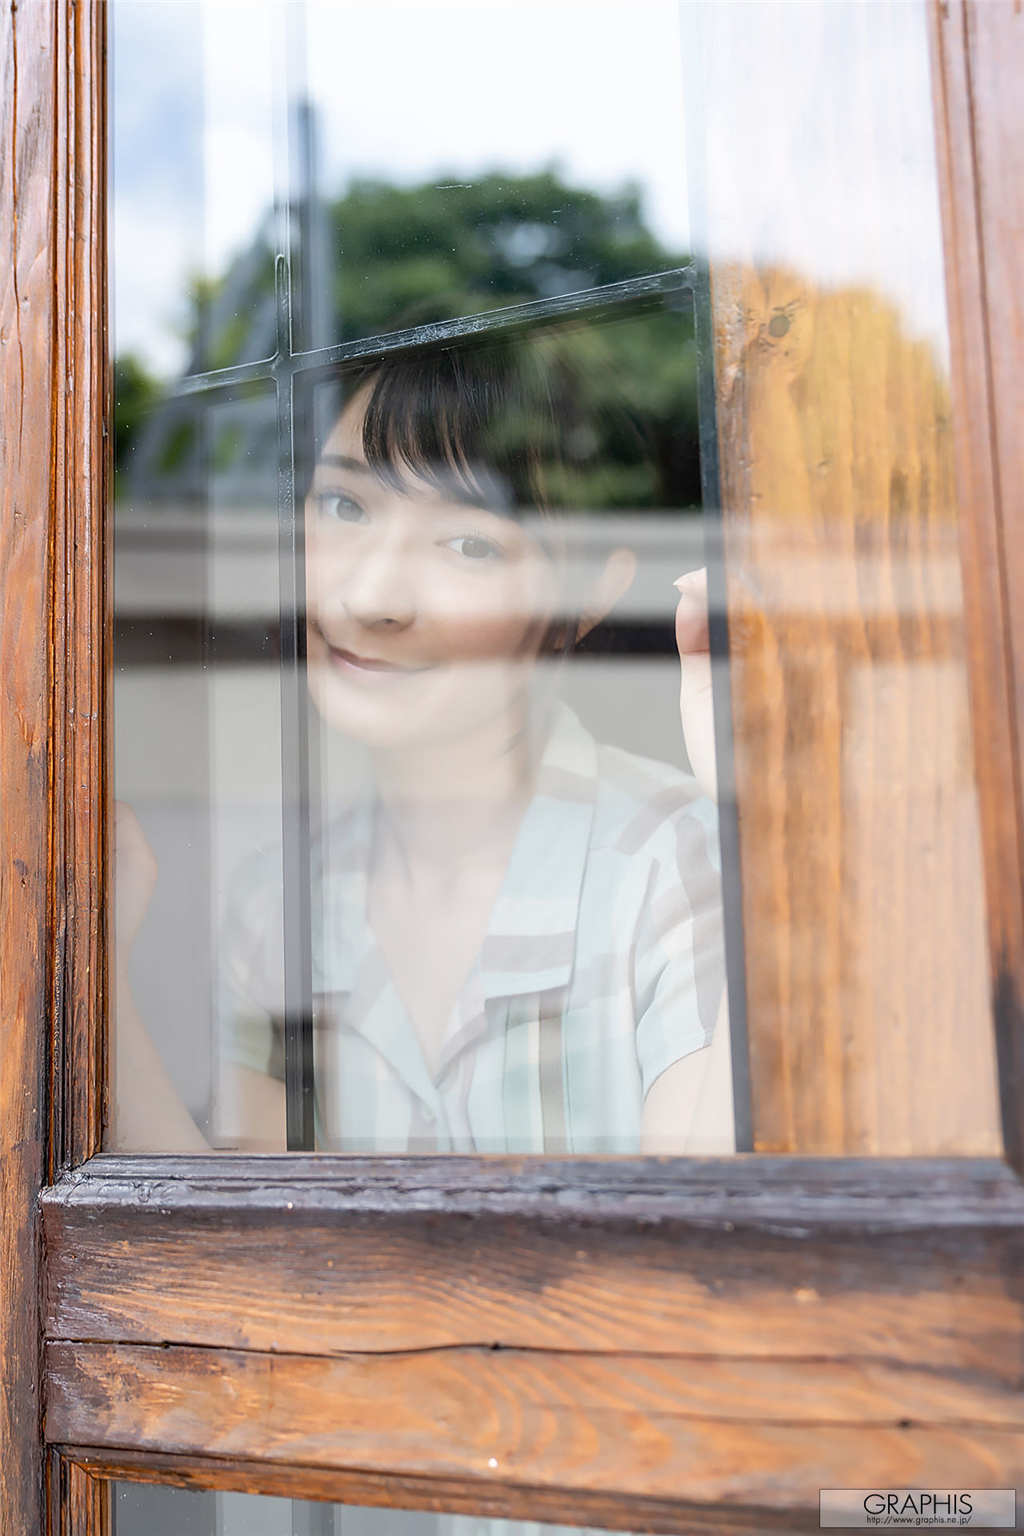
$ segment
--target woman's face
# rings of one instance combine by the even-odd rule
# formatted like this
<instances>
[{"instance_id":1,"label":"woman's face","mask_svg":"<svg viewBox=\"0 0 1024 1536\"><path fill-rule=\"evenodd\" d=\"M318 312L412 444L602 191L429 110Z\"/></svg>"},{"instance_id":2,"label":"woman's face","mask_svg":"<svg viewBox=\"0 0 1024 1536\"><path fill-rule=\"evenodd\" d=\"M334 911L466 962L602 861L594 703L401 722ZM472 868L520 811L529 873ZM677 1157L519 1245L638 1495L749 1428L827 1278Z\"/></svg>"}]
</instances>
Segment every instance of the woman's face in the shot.
<instances>
[{"instance_id":1,"label":"woman's face","mask_svg":"<svg viewBox=\"0 0 1024 1536\"><path fill-rule=\"evenodd\" d=\"M351 399L331 432L318 463L306 505L309 681L320 716L342 731L376 749L458 740L481 727L506 721L513 731L523 718L529 681L560 596L555 563L524 527L492 510L467 502L460 488L440 489L408 473L398 490L386 484L366 465L361 433L372 380Z\"/></svg>"}]
</instances>

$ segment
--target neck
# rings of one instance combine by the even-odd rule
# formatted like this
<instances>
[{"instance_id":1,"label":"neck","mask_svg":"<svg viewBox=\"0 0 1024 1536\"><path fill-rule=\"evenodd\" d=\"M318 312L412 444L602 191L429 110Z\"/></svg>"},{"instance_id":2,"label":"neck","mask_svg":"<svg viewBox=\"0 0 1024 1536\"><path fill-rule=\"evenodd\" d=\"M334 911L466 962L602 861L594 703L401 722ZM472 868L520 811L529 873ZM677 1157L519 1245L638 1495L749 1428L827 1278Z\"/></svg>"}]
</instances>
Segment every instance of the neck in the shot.
<instances>
[{"instance_id":1,"label":"neck","mask_svg":"<svg viewBox=\"0 0 1024 1536\"><path fill-rule=\"evenodd\" d=\"M511 723L507 717L486 723L455 742L428 743L409 750L374 753L375 782L381 826L399 858L411 871L427 862L436 868L456 866L493 844L505 844L531 794L536 766L525 721Z\"/></svg>"}]
</instances>

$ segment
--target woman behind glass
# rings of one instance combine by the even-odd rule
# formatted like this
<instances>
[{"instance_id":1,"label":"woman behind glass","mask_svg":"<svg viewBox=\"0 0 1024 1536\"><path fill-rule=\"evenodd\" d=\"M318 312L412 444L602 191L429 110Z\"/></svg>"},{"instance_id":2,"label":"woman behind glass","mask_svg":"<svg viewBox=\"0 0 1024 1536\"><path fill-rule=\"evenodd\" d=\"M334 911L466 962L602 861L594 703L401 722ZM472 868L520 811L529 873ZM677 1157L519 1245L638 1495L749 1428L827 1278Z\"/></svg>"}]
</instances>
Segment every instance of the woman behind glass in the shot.
<instances>
[{"instance_id":1,"label":"woman behind glass","mask_svg":"<svg viewBox=\"0 0 1024 1536\"><path fill-rule=\"evenodd\" d=\"M682 664L682 717L694 775L597 741L557 696L567 660L632 585L637 561L632 549L589 550L585 519L571 514L571 445L589 440L584 383L557 339L529 338L425 349L388 359L346 380L344 398L322 436L305 505L309 691L324 726L362 749L365 772L330 809L313 848L317 1146L357 1152L723 1152L733 1147L705 612L699 574L683 584L675 625ZM219 1027L226 1066L219 1116L223 1141L258 1150L285 1146L279 854L256 854L239 874L222 944ZM122 811L118 881L128 940L145 908L146 858L137 824ZM204 1144L156 1062L163 1146ZM148 1043L127 998L119 994L119 1032L144 1056ZM147 1106L139 1130L153 1148L154 1116ZM133 1144L124 1114L119 1142Z\"/></svg>"}]
</instances>

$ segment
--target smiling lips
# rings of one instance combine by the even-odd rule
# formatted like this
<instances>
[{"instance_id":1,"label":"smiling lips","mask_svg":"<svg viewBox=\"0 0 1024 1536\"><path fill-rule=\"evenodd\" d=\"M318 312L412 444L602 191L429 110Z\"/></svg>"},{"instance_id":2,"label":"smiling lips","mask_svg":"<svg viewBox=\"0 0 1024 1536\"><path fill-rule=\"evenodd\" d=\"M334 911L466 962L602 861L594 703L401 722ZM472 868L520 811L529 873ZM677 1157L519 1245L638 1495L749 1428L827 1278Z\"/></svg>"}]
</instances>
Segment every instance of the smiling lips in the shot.
<instances>
[{"instance_id":1,"label":"smiling lips","mask_svg":"<svg viewBox=\"0 0 1024 1536\"><path fill-rule=\"evenodd\" d=\"M371 675L377 677L406 677L416 675L432 669L430 666L413 666L398 664L381 659L363 656L332 644L323 637L328 649L332 664L347 673L364 676Z\"/></svg>"}]
</instances>

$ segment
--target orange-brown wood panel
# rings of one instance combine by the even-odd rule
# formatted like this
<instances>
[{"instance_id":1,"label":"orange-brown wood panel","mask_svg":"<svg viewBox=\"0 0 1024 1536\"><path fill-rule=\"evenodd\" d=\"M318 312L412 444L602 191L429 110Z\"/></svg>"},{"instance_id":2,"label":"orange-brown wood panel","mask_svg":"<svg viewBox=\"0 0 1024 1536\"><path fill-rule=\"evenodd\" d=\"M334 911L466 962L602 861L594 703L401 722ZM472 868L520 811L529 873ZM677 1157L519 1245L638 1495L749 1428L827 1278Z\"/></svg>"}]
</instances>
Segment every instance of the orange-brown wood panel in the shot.
<instances>
[{"instance_id":1,"label":"orange-brown wood panel","mask_svg":"<svg viewBox=\"0 0 1024 1536\"><path fill-rule=\"evenodd\" d=\"M809 1367L791 1363L782 1409L779 1380L764 1381L757 1366L736 1366L717 1382L689 1361L640 1358L597 1361L551 1354L463 1350L336 1358L130 1345L57 1343L47 1347L49 1432L62 1443L99 1439L113 1445L384 1471L397 1466L407 1473L661 1498L805 1510L816 1505L820 1487L845 1487L855 1467L861 1486L1015 1486L1024 1470L1024 1431L1019 1426L1020 1401L978 1419L975 1403L922 1399L873 1390L854 1368L835 1368L836 1381L826 1382ZM910 1420L911 1402L926 1409L921 1419Z\"/></svg>"},{"instance_id":2,"label":"orange-brown wood panel","mask_svg":"<svg viewBox=\"0 0 1024 1536\"><path fill-rule=\"evenodd\" d=\"M105 1088L105 882L108 805L106 764L108 663L106 583L109 566L106 520L107 467L106 226L106 8L99 0L60 0L56 12L56 122L54 291L53 562L50 632L52 651L52 954L54 966L47 1163L50 1178L95 1153L101 1142ZM68 1463L51 1464L46 1491L50 1529L64 1536L106 1536L111 1522L109 1486Z\"/></svg>"},{"instance_id":3,"label":"orange-brown wood panel","mask_svg":"<svg viewBox=\"0 0 1024 1536\"><path fill-rule=\"evenodd\" d=\"M95 1536L110 1529L110 1490L107 1482L58 1452L50 1450L47 1469L47 1483L49 1514L48 1528L49 1536Z\"/></svg>"},{"instance_id":4,"label":"orange-brown wood panel","mask_svg":"<svg viewBox=\"0 0 1024 1536\"><path fill-rule=\"evenodd\" d=\"M758 1150L802 1153L989 1154L1001 1149L985 936L983 875L967 689L954 467L926 29L912 8L825 7L708 7L711 59L706 102L706 238L711 270L721 486L731 634L731 688L740 846L754 1145ZM907 228L887 168L897 148L913 171L908 187L921 221Z\"/></svg>"},{"instance_id":5,"label":"orange-brown wood panel","mask_svg":"<svg viewBox=\"0 0 1024 1536\"><path fill-rule=\"evenodd\" d=\"M1013 1476L1020 1450L1024 1190L1000 1162L738 1158L695 1161L261 1158L259 1183L246 1159L99 1158L43 1197L47 1270L47 1439L100 1456L174 1454L250 1464L250 1486L261 1486L258 1463L439 1480L467 1506L487 1487L506 1516L523 1509L524 1489L547 1489L560 1519L576 1490L606 1500L598 1521L635 1527L629 1500L660 1500L659 1528L689 1528L692 1500L747 1521L752 1509L809 1518L819 1486L845 1486L854 1465L869 1481L897 1487L945 1475L966 1486ZM315 1477L296 1489L314 1497L325 1485Z\"/></svg>"},{"instance_id":6,"label":"orange-brown wood panel","mask_svg":"<svg viewBox=\"0 0 1024 1536\"><path fill-rule=\"evenodd\" d=\"M862 1238L816 1244L726 1233L668 1246L643 1233L631 1239L611 1233L599 1244L575 1227L533 1236L488 1223L469 1246L448 1235L431 1238L401 1230L368 1232L286 1215L258 1223L208 1221L200 1230L153 1212L150 1219L101 1231L51 1236L48 1331L55 1338L100 1338L320 1352L454 1347L465 1342L540 1349L661 1351L669 1339L673 1350L731 1358L863 1355L939 1371L978 1370L996 1379L1013 1374L1022 1336L1020 1302L995 1259L1000 1245L948 1236L940 1242L919 1231L878 1245L885 1264L899 1267L899 1280L886 1278L882 1261L870 1277L856 1250Z\"/></svg>"},{"instance_id":7,"label":"orange-brown wood panel","mask_svg":"<svg viewBox=\"0 0 1024 1536\"><path fill-rule=\"evenodd\" d=\"M991 1384L1014 1381L1024 1329L1017 1279L1024 1228L1024 1195L1013 1173L998 1163L748 1158L680 1162L528 1163L513 1159L376 1160L280 1157L249 1159L128 1159L103 1156L43 1197L47 1335L53 1339L189 1344L316 1354L494 1345L527 1349L773 1358L861 1358L948 1373L973 1372Z\"/></svg>"},{"instance_id":8,"label":"orange-brown wood panel","mask_svg":"<svg viewBox=\"0 0 1024 1536\"><path fill-rule=\"evenodd\" d=\"M101 9L97 4L5 6L0 21L3 131L0 155L0 247L6 280L0 287L1 452L0 585L0 673L4 697L0 717L0 1005L3 1011L3 1074L0 1080L0 1150L3 1162L3 1217L0 1232L0 1504L4 1531L34 1533L44 1518L40 1407L36 1197L49 1172L98 1145L101 1055L84 1036L96 1019L102 965L99 950L102 803L94 760L103 733L99 692L104 650L97 642L104 565L93 519L103 489L94 454L102 451L102 212L94 181L103 146ZM79 1127L77 1143L64 1142L72 1123ZM81 1530L102 1529L83 1513Z\"/></svg>"},{"instance_id":9,"label":"orange-brown wood panel","mask_svg":"<svg viewBox=\"0 0 1024 1536\"><path fill-rule=\"evenodd\" d=\"M0 15L0 321L0 813L0 1007L2 1011L0 1101L0 1504L4 1531L31 1533L38 1529L43 1484L40 1427L38 1284L34 1201L45 1174L46 1031L51 999L49 809L49 634L51 434L54 416L50 369L53 345L53 215L51 176L54 154L55 33L53 7L41 0L29 6L4 5Z\"/></svg>"},{"instance_id":10,"label":"orange-brown wood panel","mask_svg":"<svg viewBox=\"0 0 1024 1536\"><path fill-rule=\"evenodd\" d=\"M97 0L77 4L62 0L58 7L57 102L59 156L55 186L57 319L53 366L57 381L54 446L53 727L53 818L55 1017L50 1139L50 1174L91 1157L101 1144L105 1082L105 876L107 836L106 693L108 663L106 585L109 566L106 527L107 459L111 448L105 428L107 405L105 178L106 126L105 7Z\"/></svg>"},{"instance_id":11,"label":"orange-brown wood panel","mask_svg":"<svg viewBox=\"0 0 1024 1536\"><path fill-rule=\"evenodd\" d=\"M359 1469L345 1470L236 1459L113 1450L105 1454L74 1446L65 1448L67 1456L99 1476L192 1489L222 1488L263 1495L415 1510L461 1513L485 1517L542 1521L573 1527L598 1525L609 1529L674 1533L683 1530L690 1536L745 1536L818 1529L817 1512L752 1509L733 1504L728 1506L696 1505L685 1499L660 1500L640 1495L616 1496L577 1488L566 1490L509 1485L489 1477L486 1481L413 1476L399 1470L380 1473Z\"/></svg>"},{"instance_id":12,"label":"orange-brown wood panel","mask_svg":"<svg viewBox=\"0 0 1024 1536\"><path fill-rule=\"evenodd\" d=\"M904 1153L998 1151L1000 1144L985 965L984 914L962 640L951 644L948 604L956 599L958 549L947 402L926 346L904 338L894 312L869 293L822 293L784 272L746 274L742 290L720 306L720 357L739 347L719 395L728 558L747 583L734 582L733 695L756 1147L766 1150ZM739 340L726 325L741 312L746 334ZM770 327L783 311L788 329L776 339ZM947 612L940 645L933 614Z\"/></svg>"},{"instance_id":13,"label":"orange-brown wood panel","mask_svg":"<svg viewBox=\"0 0 1024 1536\"><path fill-rule=\"evenodd\" d=\"M934 0L931 10L937 132L949 300L954 418L972 707L986 877L992 991L1006 1152L1017 1168L1024 1172L1024 793L1021 780L1020 714L1024 693L1024 545L1024 452L1019 425L1024 417L1024 240L1024 154L1020 124L1020 82L1024 68L1024 14L1012 0Z\"/></svg>"}]
</instances>

